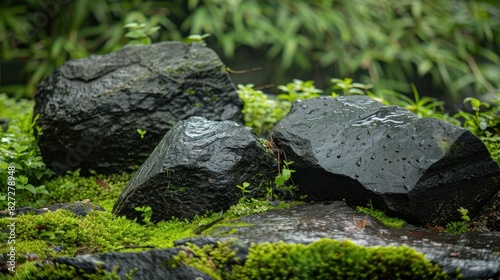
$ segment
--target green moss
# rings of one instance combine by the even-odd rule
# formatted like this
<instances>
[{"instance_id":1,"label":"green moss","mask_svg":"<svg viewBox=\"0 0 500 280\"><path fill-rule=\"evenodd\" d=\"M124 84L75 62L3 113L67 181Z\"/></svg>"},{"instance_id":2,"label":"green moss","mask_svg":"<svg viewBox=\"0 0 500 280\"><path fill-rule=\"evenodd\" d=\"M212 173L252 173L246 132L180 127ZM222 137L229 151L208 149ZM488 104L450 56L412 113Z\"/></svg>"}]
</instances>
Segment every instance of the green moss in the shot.
<instances>
[{"instance_id":1,"label":"green moss","mask_svg":"<svg viewBox=\"0 0 500 280\"><path fill-rule=\"evenodd\" d=\"M406 223L405 221L400 219L387 216L383 211L375 209L373 207L370 203L367 207L357 206L356 209L358 211L369 215L373 217L386 226L389 227L397 229L401 229Z\"/></svg>"},{"instance_id":2,"label":"green moss","mask_svg":"<svg viewBox=\"0 0 500 280\"><path fill-rule=\"evenodd\" d=\"M81 177L78 169L65 175L57 177L54 179L45 183L46 188L50 194L45 197L46 204L80 201L88 199L104 207L107 211L111 211L116 199L126 186L134 174L132 173L127 173L108 175L98 175L86 177Z\"/></svg>"},{"instance_id":3,"label":"green moss","mask_svg":"<svg viewBox=\"0 0 500 280\"><path fill-rule=\"evenodd\" d=\"M307 245L301 244L288 244L283 242L255 244L251 246L245 262L237 257L237 247L230 241L226 243L220 243L216 246L212 245L207 245L201 248L192 245L175 257L173 265L187 264L208 274L215 279L449 279L448 275L442 271L440 267L425 259L424 255L408 247L365 247L357 245L350 241L343 241L323 239Z\"/></svg>"},{"instance_id":4,"label":"green moss","mask_svg":"<svg viewBox=\"0 0 500 280\"><path fill-rule=\"evenodd\" d=\"M77 253L90 253L105 252L113 250L120 246L133 244L138 245L147 240L147 234L140 225L128 220L123 217L115 217L111 214L106 212L92 211L85 217L77 216L71 212L61 209L54 212L48 212L41 215L32 215L30 214L18 216L16 223L16 246L19 252L30 253L35 253L41 258L45 258L59 256L72 256ZM59 253L54 253L53 248L58 245L62 246L65 249ZM0 242L6 242L8 237L6 233L0 234ZM3 227L11 221L5 219L0 219L0 225Z\"/></svg>"}]
</instances>

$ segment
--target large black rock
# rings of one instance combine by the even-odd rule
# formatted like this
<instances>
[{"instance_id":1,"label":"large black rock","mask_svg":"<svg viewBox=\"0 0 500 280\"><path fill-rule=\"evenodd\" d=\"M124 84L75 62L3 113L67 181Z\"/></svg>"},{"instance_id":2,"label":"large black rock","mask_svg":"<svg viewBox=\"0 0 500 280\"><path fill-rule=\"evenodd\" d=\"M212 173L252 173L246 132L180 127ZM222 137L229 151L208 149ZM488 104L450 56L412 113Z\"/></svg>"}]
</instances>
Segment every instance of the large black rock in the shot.
<instances>
[{"instance_id":1,"label":"large black rock","mask_svg":"<svg viewBox=\"0 0 500 280\"><path fill-rule=\"evenodd\" d=\"M84 173L90 168L104 174L128 170L135 165L140 165L146 159L169 129L176 123L191 116L202 116L212 120L232 120L243 123L242 108L243 104L227 74L224 65L213 51L198 44L187 45L179 42L165 42L150 45L136 46L127 46L115 52L105 55L93 55L88 58L66 62L40 84L36 92L34 114L39 116L35 124L42 128L43 133L37 135L38 142L45 164L59 174L71 169L81 168ZM143 140L136 129L146 130Z\"/></svg>"},{"instance_id":2,"label":"large black rock","mask_svg":"<svg viewBox=\"0 0 500 280\"><path fill-rule=\"evenodd\" d=\"M285 154L288 160L294 161L293 168L298 171L293 174L293 179L299 186L301 193L315 200L346 200L349 204L366 206L370 201L376 207L417 225L423 225L427 223L444 225L451 221L461 220L457 209L461 207L468 209L471 216L476 215L480 209L500 188L500 168L491 158L484 144L467 130L438 119L422 119L403 108L395 106L385 106L365 96L347 96L335 98L320 98L294 103L290 113L276 126L272 134L275 143Z\"/></svg>"},{"instance_id":3,"label":"large black rock","mask_svg":"<svg viewBox=\"0 0 500 280\"><path fill-rule=\"evenodd\" d=\"M247 181L251 185L246 189L250 196L262 194L266 189L266 182L272 182L277 171L277 164L273 156L267 152L253 131L232 121L209 121L200 117L192 117L176 124L173 129L168 132L157 147L129 183L118 199L112 212L117 215L124 215L129 219L140 218L141 214L135 208L149 205L153 211L152 221L168 220L173 217L184 218L190 218L198 214L202 214L209 210L216 212L228 209L231 205L236 204L242 196L242 191L235 186Z\"/></svg>"}]
</instances>

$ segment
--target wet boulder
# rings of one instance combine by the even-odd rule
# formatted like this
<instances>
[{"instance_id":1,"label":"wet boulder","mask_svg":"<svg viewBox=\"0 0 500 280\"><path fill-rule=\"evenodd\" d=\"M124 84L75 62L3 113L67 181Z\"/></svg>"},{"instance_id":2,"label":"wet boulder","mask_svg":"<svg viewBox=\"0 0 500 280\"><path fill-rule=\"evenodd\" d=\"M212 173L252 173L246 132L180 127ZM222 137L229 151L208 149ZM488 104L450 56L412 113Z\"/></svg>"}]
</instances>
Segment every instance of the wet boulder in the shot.
<instances>
[{"instance_id":1,"label":"wet boulder","mask_svg":"<svg viewBox=\"0 0 500 280\"><path fill-rule=\"evenodd\" d=\"M346 96L335 98L320 98L294 103L290 112L275 128L272 134L275 144L283 151L288 161L294 161L293 168L297 171L293 175L293 181L299 185L300 192L315 200L346 200L349 204L365 206L369 203L378 208L416 225L444 225L451 221L458 221L461 217L457 209L461 207L468 209L470 216L477 215L482 206L500 189L500 168L491 158L484 144L467 130L438 119L422 119L405 109L397 106L386 106L365 96Z\"/></svg>"},{"instance_id":2,"label":"wet boulder","mask_svg":"<svg viewBox=\"0 0 500 280\"><path fill-rule=\"evenodd\" d=\"M157 147L131 180L116 202L112 213L119 215L125 215L128 219L141 218L141 213L135 210L136 207L151 206L153 215L152 221L168 220L173 217L184 218L190 218L198 214L202 214L209 210L215 212L226 210L243 196L243 191L235 186L247 181L249 185L245 190L245 194L252 196L261 194L266 191L266 182L272 182L278 168L275 159L264 147L251 129L240 125L232 121L210 121L200 117L192 117L187 120L178 122L165 136Z\"/></svg>"},{"instance_id":3,"label":"wet boulder","mask_svg":"<svg viewBox=\"0 0 500 280\"><path fill-rule=\"evenodd\" d=\"M89 168L102 173L112 173L130 170L144 161L154 149L168 130L179 121L194 116L201 116L213 120L232 120L243 123L242 108L243 104L225 70L225 66L213 51L199 44L185 44L177 42L164 42L155 44L126 46L115 52L104 55L93 55L84 59L68 61L47 78L43 80L36 90L34 116L39 115L35 125L41 128L42 133L37 133L37 139L44 161L49 168L60 174L80 167L85 174Z\"/></svg>"}]
</instances>

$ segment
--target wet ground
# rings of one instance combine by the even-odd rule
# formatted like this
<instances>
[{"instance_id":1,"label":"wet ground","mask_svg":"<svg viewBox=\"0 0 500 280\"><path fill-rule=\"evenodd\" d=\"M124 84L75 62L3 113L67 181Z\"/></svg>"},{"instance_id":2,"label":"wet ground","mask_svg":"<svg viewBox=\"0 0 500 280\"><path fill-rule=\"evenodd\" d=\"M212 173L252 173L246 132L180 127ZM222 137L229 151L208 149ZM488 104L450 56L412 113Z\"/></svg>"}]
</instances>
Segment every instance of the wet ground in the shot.
<instances>
[{"instance_id":1,"label":"wet ground","mask_svg":"<svg viewBox=\"0 0 500 280\"><path fill-rule=\"evenodd\" d=\"M409 226L405 226L402 230L388 228L374 219L356 211L341 202L326 203L300 205L287 210L275 210L265 213L252 215L241 218L240 222L253 224L253 226L237 227L238 232L228 235L252 242L276 242L281 240L286 242L301 243L308 243L321 238L344 239L349 239L360 245L369 246L396 246L403 245L414 248L422 253L430 260L438 263L448 272L454 272L458 266L466 279L498 279L500 275L500 233L488 234L470 233L459 235L441 232L431 232L425 229ZM236 227L221 227L213 231L211 235L225 235Z\"/></svg>"}]
</instances>

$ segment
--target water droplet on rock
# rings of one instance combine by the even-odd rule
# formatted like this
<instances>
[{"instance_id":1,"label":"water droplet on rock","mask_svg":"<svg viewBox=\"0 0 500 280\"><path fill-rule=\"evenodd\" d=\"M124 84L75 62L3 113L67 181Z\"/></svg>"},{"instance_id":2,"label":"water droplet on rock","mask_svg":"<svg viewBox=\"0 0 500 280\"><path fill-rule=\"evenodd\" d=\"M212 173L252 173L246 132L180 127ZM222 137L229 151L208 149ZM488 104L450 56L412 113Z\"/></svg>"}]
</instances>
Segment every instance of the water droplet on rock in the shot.
<instances>
[{"instance_id":1,"label":"water droplet on rock","mask_svg":"<svg viewBox=\"0 0 500 280\"><path fill-rule=\"evenodd\" d=\"M360 140L361 138L361 134L360 134L356 136L356 140Z\"/></svg>"},{"instance_id":2,"label":"water droplet on rock","mask_svg":"<svg viewBox=\"0 0 500 280\"><path fill-rule=\"evenodd\" d=\"M419 146L423 146L425 144L425 140L422 140L419 144Z\"/></svg>"},{"instance_id":3,"label":"water droplet on rock","mask_svg":"<svg viewBox=\"0 0 500 280\"><path fill-rule=\"evenodd\" d=\"M355 177L358 178L360 176L357 174L355 174Z\"/></svg>"},{"instance_id":4,"label":"water droplet on rock","mask_svg":"<svg viewBox=\"0 0 500 280\"><path fill-rule=\"evenodd\" d=\"M331 157L332 153L332 149L329 149L326 155L326 157Z\"/></svg>"},{"instance_id":5,"label":"water droplet on rock","mask_svg":"<svg viewBox=\"0 0 500 280\"><path fill-rule=\"evenodd\" d=\"M360 157L356 163L357 166L361 166L362 160Z\"/></svg>"},{"instance_id":6,"label":"water droplet on rock","mask_svg":"<svg viewBox=\"0 0 500 280\"><path fill-rule=\"evenodd\" d=\"M371 158L373 161L376 157L374 153L371 157Z\"/></svg>"}]
</instances>

